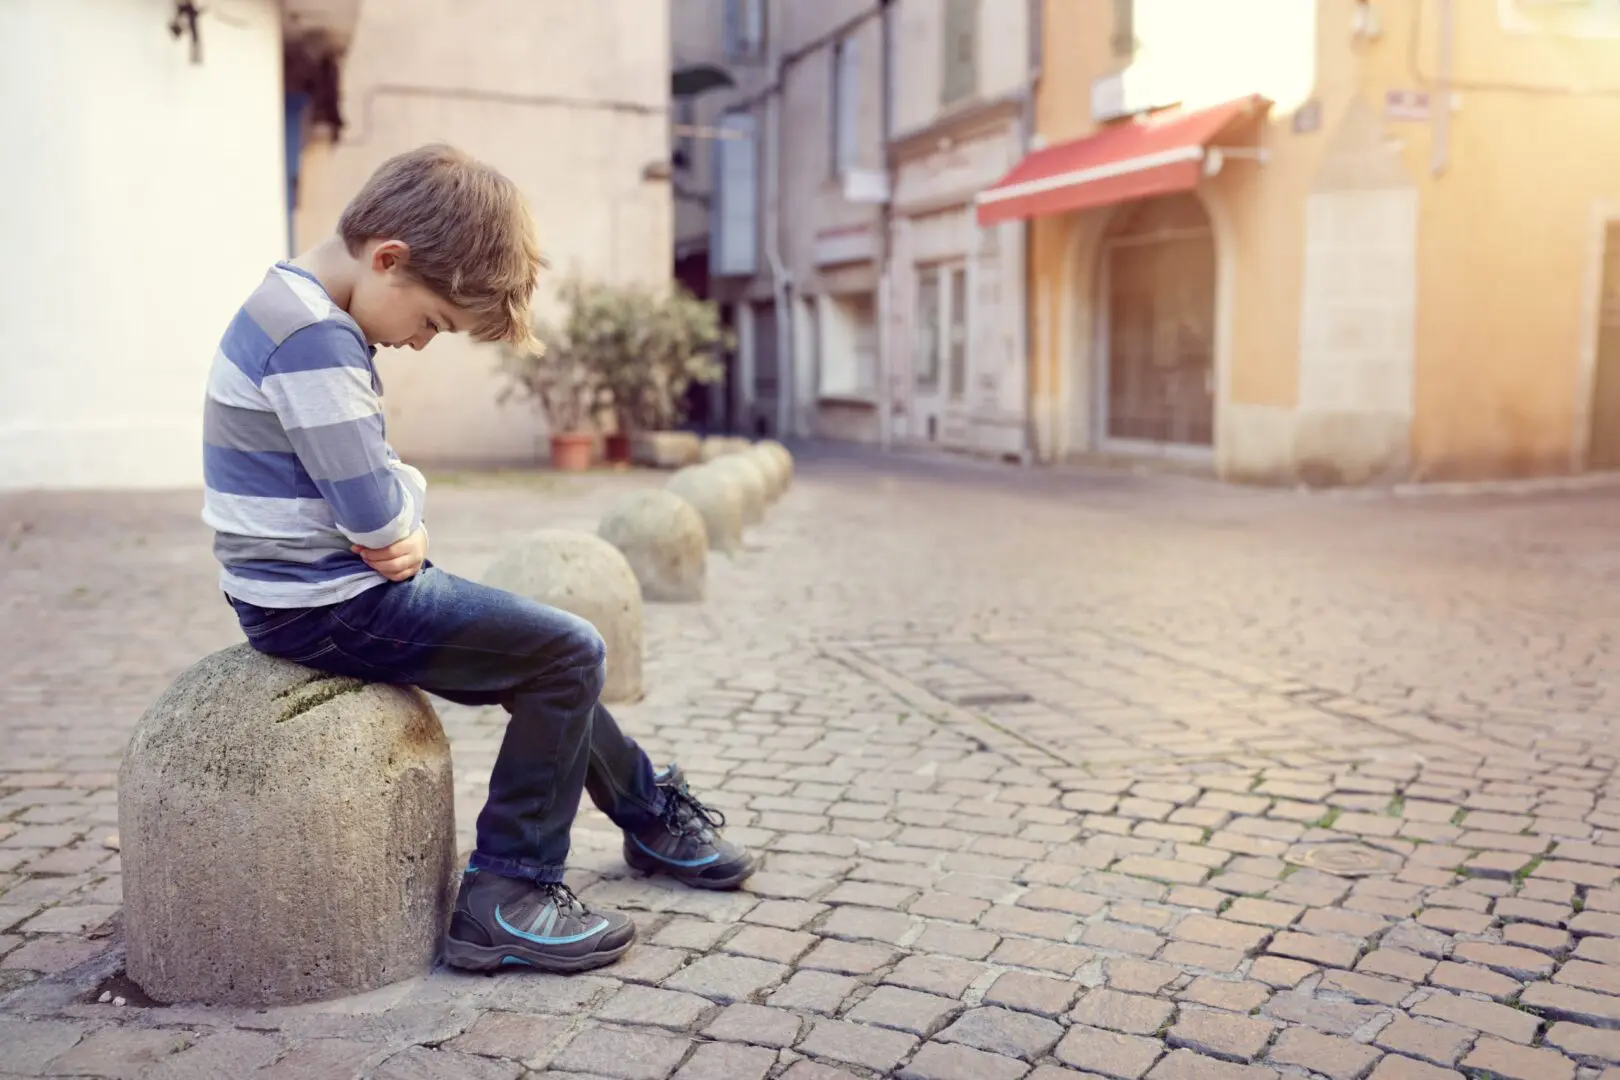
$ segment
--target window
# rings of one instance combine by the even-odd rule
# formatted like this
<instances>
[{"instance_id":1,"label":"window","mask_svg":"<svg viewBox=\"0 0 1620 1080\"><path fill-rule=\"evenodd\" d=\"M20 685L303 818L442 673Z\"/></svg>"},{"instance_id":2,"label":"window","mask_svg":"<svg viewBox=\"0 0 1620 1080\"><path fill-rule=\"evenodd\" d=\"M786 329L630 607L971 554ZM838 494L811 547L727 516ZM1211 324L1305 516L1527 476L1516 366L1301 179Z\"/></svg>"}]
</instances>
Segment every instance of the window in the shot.
<instances>
[{"instance_id":1,"label":"window","mask_svg":"<svg viewBox=\"0 0 1620 1080\"><path fill-rule=\"evenodd\" d=\"M774 406L780 390L779 351L777 312L774 301L759 301L751 306L754 398L756 406Z\"/></svg>"},{"instance_id":2,"label":"window","mask_svg":"<svg viewBox=\"0 0 1620 1080\"><path fill-rule=\"evenodd\" d=\"M978 90L977 55L977 32L980 6L978 0L945 0L944 21L944 54L941 104L947 106L976 94Z\"/></svg>"},{"instance_id":3,"label":"window","mask_svg":"<svg viewBox=\"0 0 1620 1080\"><path fill-rule=\"evenodd\" d=\"M758 60L763 57L765 42L765 0L724 0L724 42L726 59L730 61Z\"/></svg>"},{"instance_id":4,"label":"window","mask_svg":"<svg viewBox=\"0 0 1620 1080\"><path fill-rule=\"evenodd\" d=\"M1135 0L1114 0L1114 32L1111 39L1112 51L1116 57L1130 58L1135 55L1137 44L1135 33Z\"/></svg>"},{"instance_id":5,"label":"window","mask_svg":"<svg viewBox=\"0 0 1620 1080\"><path fill-rule=\"evenodd\" d=\"M967 386L967 275L965 266L954 266L949 271L949 312L946 344L949 367L949 393L953 399L960 400L965 397Z\"/></svg>"},{"instance_id":6,"label":"window","mask_svg":"<svg viewBox=\"0 0 1620 1080\"><path fill-rule=\"evenodd\" d=\"M809 370L810 376L808 385L816 388L818 395L824 384L824 374L822 362L822 341L820 305L819 298L813 295L803 295L796 330L795 347L804 359L796 364L799 371Z\"/></svg>"},{"instance_id":7,"label":"window","mask_svg":"<svg viewBox=\"0 0 1620 1080\"><path fill-rule=\"evenodd\" d=\"M914 379L918 388L931 391L938 387L939 375L939 333L942 303L940 273L937 267L919 268L917 288L917 302L913 338Z\"/></svg>"},{"instance_id":8,"label":"window","mask_svg":"<svg viewBox=\"0 0 1620 1080\"><path fill-rule=\"evenodd\" d=\"M836 43L832 51L831 90L829 106L830 124L830 174L837 178L858 164L860 101L858 41L847 36Z\"/></svg>"},{"instance_id":9,"label":"window","mask_svg":"<svg viewBox=\"0 0 1620 1080\"><path fill-rule=\"evenodd\" d=\"M817 386L821 398L874 401L877 396L877 325L874 293L825 294L811 310L819 316L813 346L818 372Z\"/></svg>"},{"instance_id":10,"label":"window","mask_svg":"<svg viewBox=\"0 0 1620 1080\"><path fill-rule=\"evenodd\" d=\"M719 121L720 135L713 142L716 211L711 215L711 270L717 276L751 275L756 271L756 246L758 230L758 201L757 197L758 149L754 136L755 118L749 111L732 111L723 115Z\"/></svg>"},{"instance_id":11,"label":"window","mask_svg":"<svg viewBox=\"0 0 1620 1080\"><path fill-rule=\"evenodd\" d=\"M916 317L913 340L915 381L919 390L929 393L940 392L942 373L945 380L944 392L953 400L960 401L967 395L969 310L967 268L964 262L919 266Z\"/></svg>"},{"instance_id":12,"label":"window","mask_svg":"<svg viewBox=\"0 0 1620 1080\"><path fill-rule=\"evenodd\" d=\"M674 167L683 171L690 171L694 165L695 142L689 130L695 125L695 105L692 97L679 97L674 102L675 123L677 127L684 129L675 139L672 160Z\"/></svg>"},{"instance_id":13,"label":"window","mask_svg":"<svg viewBox=\"0 0 1620 1080\"><path fill-rule=\"evenodd\" d=\"M1028 70L1037 71L1042 69L1045 61L1044 54L1045 28L1046 18L1043 2L1031 4L1027 60Z\"/></svg>"}]
</instances>

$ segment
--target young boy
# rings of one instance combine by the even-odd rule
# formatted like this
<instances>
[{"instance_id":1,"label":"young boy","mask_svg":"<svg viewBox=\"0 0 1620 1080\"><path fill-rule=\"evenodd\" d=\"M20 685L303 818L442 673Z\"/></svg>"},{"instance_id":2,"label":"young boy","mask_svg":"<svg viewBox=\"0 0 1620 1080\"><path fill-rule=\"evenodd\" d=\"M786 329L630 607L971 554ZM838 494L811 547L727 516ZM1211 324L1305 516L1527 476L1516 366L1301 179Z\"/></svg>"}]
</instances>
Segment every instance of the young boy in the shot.
<instances>
[{"instance_id":1,"label":"young boy","mask_svg":"<svg viewBox=\"0 0 1620 1080\"><path fill-rule=\"evenodd\" d=\"M416 687L458 703L504 706L511 715L477 824L477 845L463 877L445 951L450 964L477 970L519 964L568 973L611 963L630 947L635 927L623 913L588 910L563 883L564 864L582 790L625 832L625 859L636 871L664 873L700 889L734 889L754 870L752 856L717 833L725 819L695 799L675 766L659 773L597 699L603 684L604 642L588 621L448 574L428 562L424 477L397 457L385 440L375 346L423 348L439 333L465 332L482 341L530 342L529 303L542 262L522 195L502 174L445 146L404 153L382 165L343 212L337 234L290 262L274 265L229 326L213 363L205 408L205 510L225 591L249 640L258 650L331 673Z\"/></svg>"}]
</instances>

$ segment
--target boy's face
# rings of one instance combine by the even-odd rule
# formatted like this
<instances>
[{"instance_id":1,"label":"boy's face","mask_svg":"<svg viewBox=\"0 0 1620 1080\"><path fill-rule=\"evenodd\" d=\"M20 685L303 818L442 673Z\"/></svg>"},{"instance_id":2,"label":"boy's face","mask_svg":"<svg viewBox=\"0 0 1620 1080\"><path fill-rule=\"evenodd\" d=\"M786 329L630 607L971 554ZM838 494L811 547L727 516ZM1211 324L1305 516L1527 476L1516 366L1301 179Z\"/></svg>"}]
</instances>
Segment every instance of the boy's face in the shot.
<instances>
[{"instance_id":1,"label":"boy's face","mask_svg":"<svg viewBox=\"0 0 1620 1080\"><path fill-rule=\"evenodd\" d=\"M349 313L361 327L369 344L421 350L440 332L457 332L470 324L471 317L431 291L407 271L409 248L401 241L388 240L368 243L350 300Z\"/></svg>"}]
</instances>

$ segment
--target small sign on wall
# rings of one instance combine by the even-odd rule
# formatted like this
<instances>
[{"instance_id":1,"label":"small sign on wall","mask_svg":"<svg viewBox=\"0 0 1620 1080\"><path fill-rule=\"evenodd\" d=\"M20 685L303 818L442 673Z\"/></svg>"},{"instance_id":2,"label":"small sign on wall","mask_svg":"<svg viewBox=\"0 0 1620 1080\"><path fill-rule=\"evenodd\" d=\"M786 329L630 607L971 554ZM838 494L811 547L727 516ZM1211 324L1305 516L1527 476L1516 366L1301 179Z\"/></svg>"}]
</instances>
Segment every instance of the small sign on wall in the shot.
<instances>
[{"instance_id":1,"label":"small sign on wall","mask_svg":"<svg viewBox=\"0 0 1620 1080\"><path fill-rule=\"evenodd\" d=\"M877 236L875 231L868 223L849 226L819 229L813 239L812 257L817 268L851 263L872 261L877 255Z\"/></svg>"},{"instance_id":2,"label":"small sign on wall","mask_svg":"<svg viewBox=\"0 0 1620 1080\"><path fill-rule=\"evenodd\" d=\"M1384 109L1385 118L1390 121L1411 122L1427 122L1430 118L1430 96L1427 91L1406 89L1392 89L1386 91Z\"/></svg>"},{"instance_id":3,"label":"small sign on wall","mask_svg":"<svg viewBox=\"0 0 1620 1080\"><path fill-rule=\"evenodd\" d=\"M843 195L846 201L865 204L880 204L888 202L890 197L887 173L883 170L850 168L843 171L842 182Z\"/></svg>"},{"instance_id":4,"label":"small sign on wall","mask_svg":"<svg viewBox=\"0 0 1620 1080\"><path fill-rule=\"evenodd\" d=\"M1302 135L1317 132L1322 126L1322 104L1320 100L1312 99L1299 106L1292 115L1292 131L1296 134Z\"/></svg>"}]
</instances>

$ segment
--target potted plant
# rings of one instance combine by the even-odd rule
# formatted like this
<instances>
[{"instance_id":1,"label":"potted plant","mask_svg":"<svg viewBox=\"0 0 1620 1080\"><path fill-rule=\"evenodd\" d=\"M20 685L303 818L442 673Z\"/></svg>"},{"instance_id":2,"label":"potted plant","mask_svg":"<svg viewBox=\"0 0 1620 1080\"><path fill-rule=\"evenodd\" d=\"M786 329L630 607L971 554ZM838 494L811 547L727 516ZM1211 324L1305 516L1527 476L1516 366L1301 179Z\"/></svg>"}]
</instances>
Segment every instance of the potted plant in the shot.
<instances>
[{"instance_id":1,"label":"potted plant","mask_svg":"<svg viewBox=\"0 0 1620 1080\"><path fill-rule=\"evenodd\" d=\"M657 298L650 289L638 285L595 282L575 285L570 291L575 310L583 313L582 322L591 326L591 364L604 396L604 418L612 421L611 430L604 438L605 457L612 463L629 463L631 437L636 421L636 402L642 392L642 384L651 377L650 361L655 348Z\"/></svg>"},{"instance_id":2,"label":"potted plant","mask_svg":"<svg viewBox=\"0 0 1620 1080\"><path fill-rule=\"evenodd\" d=\"M724 370L714 354L727 343L715 303L699 300L680 285L658 290L633 285L600 287L612 296L602 299L603 310L612 310L621 325L613 346L597 353L601 383L610 393L619 431L628 438L632 457L639 463L666 468L689 463L692 438L675 430L684 419L687 389L694 384L706 385L720 380Z\"/></svg>"},{"instance_id":3,"label":"potted plant","mask_svg":"<svg viewBox=\"0 0 1620 1080\"><path fill-rule=\"evenodd\" d=\"M673 431L684 418L686 392L692 384L710 384L724 375L714 352L727 343L715 303L699 300L679 285L669 288L570 280L559 291L566 313L559 325L541 321L535 328L543 350L534 352L507 349L502 364L509 381L501 400L518 393L534 399L545 413L552 432L553 459L559 467L588 458L594 438L586 424L590 420L598 430L613 428L604 438L607 459L668 467L686 464L695 456L695 438Z\"/></svg>"},{"instance_id":4,"label":"potted plant","mask_svg":"<svg viewBox=\"0 0 1620 1080\"><path fill-rule=\"evenodd\" d=\"M595 437L588 423L600 411L605 399L594 356L590 313L570 296L571 286L565 286L563 298L569 312L561 325L538 319L535 328L538 345L528 348L502 347L501 370L508 380L497 399L503 403L515 396L530 399L544 415L548 424L553 468L570 471L588 470L592 462Z\"/></svg>"}]
</instances>

